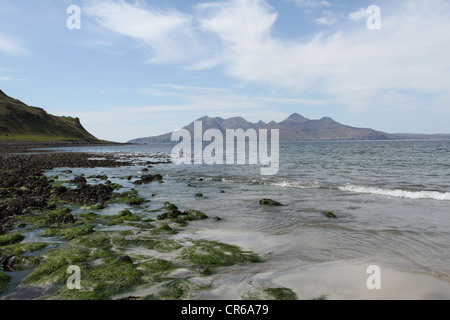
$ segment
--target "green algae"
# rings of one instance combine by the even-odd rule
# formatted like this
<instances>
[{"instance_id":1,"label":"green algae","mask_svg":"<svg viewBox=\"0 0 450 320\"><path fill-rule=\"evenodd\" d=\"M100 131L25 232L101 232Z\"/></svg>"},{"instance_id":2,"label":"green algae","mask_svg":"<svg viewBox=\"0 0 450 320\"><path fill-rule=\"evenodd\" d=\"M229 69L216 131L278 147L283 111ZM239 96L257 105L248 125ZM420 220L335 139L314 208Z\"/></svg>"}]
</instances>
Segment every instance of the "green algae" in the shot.
<instances>
[{"instance_id":1,"label":"green algae","mask_svg":"<svg viewBox=\"0 0 450 320\"><path fill-rule=\"evenodd\" d=\"M85 282L85 287L91 288L91 290L102 295L102 298L110 298L114 295L125 291L142 282L143 277L143 273L137 270L137 265L131 263L116 261L107 263L93 268L83 275L83 279Z\"/></svg>"},{"instance_id":2,"label":"green algae","mask_svg":"<svg viewBox=\"0 0 450 320\"><path fill-rule=\"evenodd\" d=\"M165 288L159 292L157 296L162 300L178 300L182 299L182 298L189 289L189 281L186 279L175 279L166 283L161 287Z\"/></svg>"},{"instance_id":3,"label":"green algae","mask_svg":"<svg viewBox=\"0 0 450 320\"><path fill-rule=\"evenodd\" d=\"M270 296L275 300L298 300L298 297L292 289L282 287L280 288L270 288L264 289L264 292L268 294Z\"/></svg>"},{"instance_id":4,"label":"green algae","mask_svg":"<svg viewBox=\"0 0 450 320\"><path fill-rule=\"evenodd\" d=\"M116 295L126 291L143 282L143 273L139 271L136 264L111 259L97 266L86 266L81 268L81 290L64 288L56 294L47 298L54 300L106 300L111 299Z\"/></svg>"},{"instance_id":5,"label":"green algae","mask_svg":"<svg viewBox=\"0 0 450 320\"><path fill-rule=\"evenodd\" d=\"M8 245L0 248L0 255L2 256L7 255L11 255L16 256L21 255L25 253L32 253L43 249L47 247L50 243L37 242L35 243L23 243Z\"/></svg>"},{"instance_id":6,"label":"green algae","mask_svg":"<svg viewBox=\"0 0 450 320\"><path fill-rule=\"evenodd\" d=\"M80 213L79 217L88 222L92 222L100 218L101 216L95 213L89 212L85 212L81 214Z\"/></svg>"},{"instance_id":7,"label":"green algae","mask_svg":"<svg viewBox=\"0 0 450 320\"><path fill-rule=\"evenodd\" d=\"M74 227L66 228L68 227L50 228L45 230L39 235L42 237L60 237L62 241L63 240L71 240L75 238L89 234L94 232L94 227L90 225L83 225L79 227Z\"/></svg>"},{"instance_id":8,"label":"green algae","mask_svg":"<svg viewBox=\"0 0 450 320\"><path fill-rule=\"evenodd\" d=\"M145 199L139 196L137 191L134 189L131 190L120 194L116 194L116 202L119 202L126 203L129 205L135 206L140 205L145 202L149 202L150 201Z\"/></svg>"},{"instance_id":9,"label":"green algae","mask_svg":"<svg viewBox=\"0 0 450 320\"><path fill-rule=\"evenodd\" d=\"M11 278L10 276L2 272L0 272L0 294L8 290L9 286L9 285Z\"/></svg>"},{"instance_id":10,"label":"green algae","mask_svg":"<svg viewBox=\"0 0 450 320\"><path fill-rule=\"evenodd\" d=\"M162 224L160 226L150 230L149 232L154 235L162 233L171 234L171 235L176 234L179 232L175 230L167 224Z\"/></svg>"},{"instance_id":11,"label":"green algae","mask_svg":"<svg viewBox=\"0 0 450 320\"><path fill-rule=\"evenodd\" d=\"M145 272L150 274L161 273L166 273L170 271L175 268L175 266L172 262L162 259L154 259L140 263L139 264L139 269L143 270Z\"/></svg>"},{"instance_id":12,"label":"green algae","mask_svg":"<svg viewBox=\"0 0 450 320\"><path fill-rule=\"evenodd\" d=\"M157 251L163 253L167 253L172 252L179 249L183 247L183 245L178 242L175 241L170 239L148 239L144 240L140 240L130 241L132 244L132 246L138 247L142 247L148 249Z\"/></svg>"},{"instance_id":13,"label":"green algae","mask_svg":"<svg viewBox=\"0 0 450 320\"><path fill-rule=\"evenodd\" d=\"M48 250L47 252L41 254L38 258L39 263L27 277L21 281L25 284L61 284L65 282L67 278L67 268L72 265L81 265L86 263L89 259L91 250L82 247L67 245L57 248Z\"/></svg>"},{"instance_id":14,"label":"green algae","mask_svg":"<svg viewBox=\"0 0 450 320\"><path fill-rule=\"evenodd\" d=\"M90 206L88 210L94 210L99 211L104 209L107 207L103 204L97 204Z\"/></svg>"},{"instance_id":15,"label":"green algae","mask_svg":"<svg viewBox=\"0 0 450 320\"><path fill-rule=\"evenodd\" d=\"M139 216L135 215L130 211L128 210L124 210L119 213L119 214L115 216L109 217L110 221L107 222L106 225L109 226L125 223L123 222L138 222L142 220Z\"/></svg>"},{"instance_id":16,"label":"green algae","mask_svg":"<svg viewBox=\"0 0 450 320\"><path fill-rule=\"evenodd\" d=\"M102 232L96 232L91 234L77 237L68 242L72 245L76 245L82 247L90 248L96 250L100 250L107 251L112 249L113 245L111 237L108 233Z\"/></svg>"},{"instance_id":17,"label":"green algae","mask_svg":"<svg viewBox=\"0 0 450 320\"><path fill-rule=\"evenodd\" d=\"M59 237L63 240L70 240L84 235L89 234L94 232L94 227L90 225L81 225L83 226L73 227L55 227L49 228L43 231L40 235L40 236L45 237Z\"/></svg>"},{"instance_id":18,"label":"green algae","mask_svg":"<svg viewBox=\"0 0 450 320\"><path fill-rule=\"evenodd\" d=\"M26 237L19 233L12 233L14 234L9 234L1 236L0 237L0 247L1 247L13 244L18 243L24 240L25 238Z\"/></svg>"},{"instance_id":19,"label":"green algae","mask_svg":"<svg viewBox=\"0 0 450 320\"><path fill-rule=\"evenodd\" d=\"M59 217L71 215L72 209L68 207L58 207L53 209L38 209L40 210L35 212L16 217L16 219L26 224L28 229L36 229L40 228L49 227L55 224Z\"/></svg>"},{"instance_id":20,"label":"green algae","mask_svg":"<svg viewBox=\"0 0 450 320\"><path fill-rule=\"evenodd\" d=\"M39 264L34 269L23 281L24 284L44 284L63 285L68 278L67 268L72 265L80 266L82 290L71 290L64 288L52 296L48 297L50 299L109 299L115 294L119 293L127 289L136 284L141 282L143 273L137 269L138 265L136 264L119 261L120 254L113 251L113 243L112 239L122 237L119 233L98 232L91 234L75 238L58 248L49 250L37 257Z\"/></svg>"},{"instance_id":21,"label":"green algae","mask_svg":"<svg viewBox=\"0 0 450 320\"><path fill-rule=\"evenodd\" d=\"M248 252L242 251L239 247L212 241L198 240L200 241L193 241L193 245L186 247L181 251L180 256L182 259L186 260L193 265L209 266L214 267L230 266L232 265L253 262L251 263L262 262L261 258L256 254Z\"/></svg>"},{"instance_id":22,"label":"green algae","mask_svg":"<svg viewBox=\"0 0 450 320\"><path fill-rule=\"evenodd\" d=\"M201 289L186 279L167 279L167 275L178 268L192 268L200 274L213 274L216 268L242 263L261 261L257 255L243 251L236 247L209 241L175 241L169 236L178 232L173 225L186 226L188 222L209 218L205 213L195 210L186 210L175 218L166 219L163 223L134 214L129 210L124 210L113 216L90 212L104 209L103 205L96 205L84 208L91 211L74 214L75 222L67 224L53 223L60 215L71 215L72 209L56 202L50 209L42 209L36 208L33 212L20 217L27 228L44 229L40 236L49 237L57 237L61 244L39 243L22 244L18 243L5 245L0 250L4 249L3 254L7 253L27 260L26 268L31 268L30 273L22 280L21 285L41 284L54 286L53 294L44 298L58 300L102 300L111 299L132 290L136 286L143 284L160 286L160 292L153 294L156 299L184 299ZM69 290L65 284L70 275L66 271L71 265L80 266L82 290ZM139 201L135 204L141 204L146 200L137 196L137 191L133 190L118 198L114 201L130 204L135 197ZM111 226L120 224L133 226L133 230L117 231L107 231L95 230L93 226ZM179 210L173 203L166 203L164 207L153 211L168 211ZM157 253L174 253L170 261L156 258ZM21 257L23 253L40 251L47 250L35 257ZM137 254L128 262L118 259L131 253ZM140 255L140 248L157 251ZM75 206L74 213L81 207ZM51 249L45 248L51 245Z\"/></svg>"},{"instance_id":23,"label":"green algae","mask_svg":"<svg viewBox=\"0 0 450 320\"><path fill-rule=\"evenodd\" d=\"M322 214L326 217L333 219L337 219L338 217L332 212L322 212Z\"/></svg>"},{"instance_id":24,"label":"green algae","mask_svg":"<svg viewBox=\"0 0 450 320\"><path fill-rule=\"evenodd\" d=\"M284 205L279 202L271 199L263 199L259 201L260 206L261 205L272 206L282 206Z\"/></svg>"}]
</instances>

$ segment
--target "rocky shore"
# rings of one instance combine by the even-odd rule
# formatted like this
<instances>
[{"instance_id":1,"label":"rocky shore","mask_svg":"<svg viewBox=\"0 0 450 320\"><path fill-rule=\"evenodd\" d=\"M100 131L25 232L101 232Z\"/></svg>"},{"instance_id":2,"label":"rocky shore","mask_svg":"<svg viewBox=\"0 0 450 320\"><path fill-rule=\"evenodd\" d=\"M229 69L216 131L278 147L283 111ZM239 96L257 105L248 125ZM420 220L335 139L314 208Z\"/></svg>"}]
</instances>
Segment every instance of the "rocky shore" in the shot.
<instances>
[{"instance_id":1,"label":"rocky shore","mask_svg":"<svg viewBox=\"0 0 450 320\"><path fill-rule=\"evenodd\" d=\"M105 175L90 177L91 183L87 183L86 177L73 175L69 181L60 181L57 176L49 176L45 173L54 168L65 168L67 174L71 176L71 168L105 168L142 165L143 175L122 177L137 186L148 183L163 183L162 175L146 173L150 165L108 155L96 156L84 153L29 153L28 149L8 148L3 146L0 158L0 299L193 299L203 290L210 290L212 285L207 277L216 273L220 268L241 264L262 262L262 258L255 253L242 251L239 247L206 240L182 240L172 237L193 221L209 219L208 215L194 209L180 211L177 204L166 202L160 208L144 214L146 203L152 201L140 196L138 191L133 188L124 190L120 185L111 183ZM67 285L69 277L68 270L72 265L81 268L81 288L73 290ZM295 294L286 288L270 288L261 294L267 298L278 298L273 294L283 290L283 297L295 298ZM102 215L102 211L109 207L116 210L115 214Z\"/></svg>"}]
</instances>

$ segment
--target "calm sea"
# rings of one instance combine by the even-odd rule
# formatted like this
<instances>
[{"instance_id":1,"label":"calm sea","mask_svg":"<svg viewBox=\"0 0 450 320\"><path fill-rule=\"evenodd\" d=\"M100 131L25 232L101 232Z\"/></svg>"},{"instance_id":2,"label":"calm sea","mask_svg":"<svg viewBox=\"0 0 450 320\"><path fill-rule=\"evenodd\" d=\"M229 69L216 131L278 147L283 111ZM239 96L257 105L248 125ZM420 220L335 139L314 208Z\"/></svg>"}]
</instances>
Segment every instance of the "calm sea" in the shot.
<instances>
[{"instance_id":1,"label":"calm sea","mask_svg":"<svg viewBox=\"0 0 450 320\"><path fill-rule=\"evenodd\" d=\"M259 253L266 258L266 263L236 268L214 279L214 289L205 298L235 298L257 283L269 283L291 287L302 299L324 294L337 298L450 298L450 141L353 141L349 142L280 142L280 170L275 176L261 176L259 165L189 165L161 164L149 169L151 173L161 173L166 183L136 186L122 178L130 175L139 176L144 165L111 169L93 168L92 173L106 173L113 182L121 183L125 188L136 188L141 195L151 197L150 207L142 211L160 207L167 200L181 207L202 210L211 217L221 217L220 221L209 220L193 223L185 233L179 233L178 237L203 238L231 243ZM170 154L174 144L155 144L142 146L71 148L63 150L98 152L100 158L102 153L109 152L138 155L143 160L155 161L148 154ZM370 276L366 272L366 266L375 264L381 267L383 286L379 293L367 289L365 279ZM263 207L258 204L261 198L270 198L283 203L283 207ZM322 213L332 211L338 219L328 218ZM194 197L195 193L204 193L202 198ZM91 173L80 169L87 177Z\"/></svg>"}]
</instances>

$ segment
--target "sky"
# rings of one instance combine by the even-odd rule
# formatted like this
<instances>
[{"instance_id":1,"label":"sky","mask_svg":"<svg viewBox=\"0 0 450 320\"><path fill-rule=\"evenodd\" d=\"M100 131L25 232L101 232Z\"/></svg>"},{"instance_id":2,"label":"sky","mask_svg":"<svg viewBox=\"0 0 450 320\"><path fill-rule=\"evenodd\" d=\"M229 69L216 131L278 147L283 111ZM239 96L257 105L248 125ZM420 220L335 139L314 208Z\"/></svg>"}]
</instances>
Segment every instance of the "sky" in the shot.
<instances>
[{"instance_id":1,"label":"sky","mask_svg":"<svg viewBox=\"0 0 450 320\"><path fill-rule=\"evenodd\" d=\"M0 87L5 93L30 105L41 107L51 114L78 117L86 129L100 139L123 142L136 138L158 135L174 131L203 116L228 118L239 115L250 121L282 121L294 112L311 119L319 119L326 116L346 125L370 128L391 133L450 133L450 0L383 0L379 1L319 0L172 0L0 0Z\"/></svg>"}]
</instances>

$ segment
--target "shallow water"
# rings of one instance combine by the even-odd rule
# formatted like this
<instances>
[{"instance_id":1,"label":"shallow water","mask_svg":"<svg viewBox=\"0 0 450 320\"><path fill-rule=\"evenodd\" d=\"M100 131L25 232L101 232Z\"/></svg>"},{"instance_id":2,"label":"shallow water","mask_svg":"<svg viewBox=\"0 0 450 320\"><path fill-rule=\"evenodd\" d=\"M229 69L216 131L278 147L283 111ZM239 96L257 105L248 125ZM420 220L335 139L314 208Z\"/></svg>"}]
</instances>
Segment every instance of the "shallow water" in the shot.
<instances>
[{"instance_id":1,"label":"shallow water","mask_svg":"<svg viewBox=\"0 0 450 320\"><path fill-rule=\"evenodd\" d=\"M276 176L261 176L259 165L194 165L156 164L149 172L163 174L165 183L155 183L138 186L123 178L132 175L137 179L141 175L143 166L115 168L73 169L73 175L84 173L86 177L98 174L106 174L112 182L137 190L141 196L151 199L147 207L136 213L146 213L150 216L158 215L147 211L159 208L167 201L173 202L182 209L194 209L203 211L211 217L221 217L221 221L208 220L191 223L187 231L180 233L176 237L209 239L234 244L261 254L265 259L265 263L234 267L213 277L215 289L203 294L206 298L219 299L238 298L251 293L257 284L265 281L292 288L300 298L313 298L325 293L331 298L450 299L450 141L357 141L353 142L287 142L280 145L280 170ZM140 155L143 161L149 161L148 153L171 153L172 144L144 146L70 148L63 151L109 152ZM368 290L366 268L372 264L380 265L383 277L381 290ZM258 205L261 198L270 198L283 203L284 207L265 207ZM331 210L339 219L329 219L321 213ZM47 174L61 174L64 169L59 168ZM199 192L204 194L203 198L194 197Z\"/></svg>"}]
</instances>

